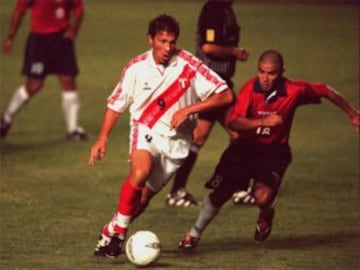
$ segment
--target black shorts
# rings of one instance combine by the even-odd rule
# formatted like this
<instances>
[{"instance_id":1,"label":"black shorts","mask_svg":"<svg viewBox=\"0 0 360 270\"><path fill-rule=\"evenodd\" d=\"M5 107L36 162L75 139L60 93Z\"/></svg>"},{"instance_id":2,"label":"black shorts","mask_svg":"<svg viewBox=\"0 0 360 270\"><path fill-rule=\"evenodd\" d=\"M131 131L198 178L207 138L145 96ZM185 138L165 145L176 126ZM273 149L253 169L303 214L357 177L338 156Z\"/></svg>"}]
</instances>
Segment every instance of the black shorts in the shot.
<instances>
[{"instance_id":1,"label":"black shorts","mask_svg":"<svg viewBox=\"0 0 360 270\"><path fill-rule=\"evenodd\" d=\"M287 145L265 145L253 144L240 141L233 141L224 152L219 162L211 179L207 182L207 186L215 189L226 190L230 193L234 192L240 189L246 190L249 184L250 179L253 179L257 182L261 182L277 191L280 186L284 174L288 166L291 162L292 157L290 147Z\"/></svg>"},{"instance_id":2,"label":"black shorts","mask_svg":"<svg viewBox=\"0 0 360 270\"><path fill-rule=\"evenodd\" d=\"M28 37L26 45L24 62L22 70L22 74L27 76L34 77L43 78L49 74L55 74L75 76L78 74L78 69L75 52L74 43L72 40L63 38L64 32L57 32L59 33L45 34L40 34L30 33Z\"/></svg>"},{"instance_id":3,"label":"black shorts","mask_svg":"<svg viewBox=\"0 0 360 270\"><path fill-rule=\"evenodd\" d=\"M219 109L207 112L201 113L199 113L198 118L212 122L218 121L219 122L224 122L228 111L235 101L235 99L234 98L234 102L224 107L219 108ZM228 80L225 80L230 89L233 89L234 84L233 83L230 79L226 79ZM236 96L234 92L233 93L234 97Z\"/></svg>"}]
</instances>

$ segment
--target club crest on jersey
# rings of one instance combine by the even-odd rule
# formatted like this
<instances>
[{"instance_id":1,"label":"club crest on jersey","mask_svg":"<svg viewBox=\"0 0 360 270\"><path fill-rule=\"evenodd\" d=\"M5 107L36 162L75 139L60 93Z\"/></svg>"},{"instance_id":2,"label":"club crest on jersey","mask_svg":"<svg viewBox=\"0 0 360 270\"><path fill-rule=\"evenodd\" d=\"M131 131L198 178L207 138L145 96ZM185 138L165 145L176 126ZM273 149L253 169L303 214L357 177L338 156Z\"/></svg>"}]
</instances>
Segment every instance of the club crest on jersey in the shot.
<instances>
[{"instance_id":1,"label":"club crest on jersey","mask_svg":"<svg viewBox=\"0 0 360 270\"><path fill-rule=\"evenodd\" d=\"M178 80L180 88L185 89L189 87L190 85L189 80L186 78L179 78L179 80Z\"/></svg>"},{"instance_id":2,"label":"club crest on jersey","mask_svg":"<svg viewBox=\"0 0 360 270\"><path fill-rule=\"evenodd\" d=\"M151 88L148 83L149 82L145 82L143 88L144 91L150 91L151 89Z\"/></svg>"}]
</instances>

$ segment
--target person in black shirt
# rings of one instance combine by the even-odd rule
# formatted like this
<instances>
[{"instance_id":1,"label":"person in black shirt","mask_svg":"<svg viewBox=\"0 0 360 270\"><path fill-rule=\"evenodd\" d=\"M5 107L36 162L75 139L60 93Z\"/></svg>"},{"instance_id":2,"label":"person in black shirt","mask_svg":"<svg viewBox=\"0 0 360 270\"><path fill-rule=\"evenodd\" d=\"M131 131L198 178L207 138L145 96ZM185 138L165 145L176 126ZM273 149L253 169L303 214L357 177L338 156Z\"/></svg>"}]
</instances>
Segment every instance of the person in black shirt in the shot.
<instances>
[{"instance_id":1,"label":"person in black shirt","mask_svg":"<svg viewBox=\"0 0 360 270\"><path fill-rule=\"evenodd\" d=\"M240 39L241 28L237 21L236 16L232 8L233 1L225 0L208 0L203 6L199 16L196 35L196 56L200 58L203 62L220 75L227 83L232 90L234 86L232 79L234 75L237 61L247 61L249 53L246 49L238 47ZM195 198L185 188L188 177L196 161L199 150L205 143L215 123L218 122L222 125L229 135L230 139L236 138L236 132L231 131L225 127L225 122L231 105L211 112L199 114L198 122L193 134L193 144L189 156L175 176L172 188L166 199L167 205L182 206L195 206L198 204ZM244 199L253 204L253 198L249 195L242 199Z\"/></svg>"}]
</instances>

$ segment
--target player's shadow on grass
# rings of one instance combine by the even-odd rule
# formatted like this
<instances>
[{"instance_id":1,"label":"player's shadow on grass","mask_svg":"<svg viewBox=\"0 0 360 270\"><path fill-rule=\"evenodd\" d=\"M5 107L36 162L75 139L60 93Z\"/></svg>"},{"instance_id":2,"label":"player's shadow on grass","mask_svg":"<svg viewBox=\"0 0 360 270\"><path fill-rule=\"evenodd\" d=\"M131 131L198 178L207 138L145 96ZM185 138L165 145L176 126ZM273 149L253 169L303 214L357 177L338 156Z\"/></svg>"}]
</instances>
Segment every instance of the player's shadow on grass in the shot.
<instances>
[{"instance_id":1,"label":"player's shadow on grass","mask_svg":"<svg viewBox=\"0 0 360 270\"><path fill-rule=\"evenodd\" d=\"M273 249L307 249L313 247L319 246L323 246L324 244L329 245L348 244L352 242L360 243L360 233L352 232L344 232L340 231L338 232L329 233L323 234L318 234L306 235L298 236L294 235L287 237L280 237L282 238L277 237L271 238L265 243L264 248Z\"/></svg>"},{"instance_id":2,"label":"player's shadow on grass","mask_svg":"<svg viewBox=\"0 0 360 270\"><path fill-rule=\"evenodd\" d=\"M318 246L329 245L349 244L350 242L359 243L360 241L360 234L355 232L340 232L342 231L324 234L299 235L283 236L284 237L273 236L261 243L256 242L252 239L237 238L235 235L233 239L229 237L212 241L204 239L200 242L198 248L193 252L179 252L187 256L202 252L209 253L213 252L216 253L220 250L223 252L236 250L240 247L246 249L257 249L262 248L266 249L279 250L283 249L286 250L297 250L306 249Z\"/></svg>"}]
</instances>

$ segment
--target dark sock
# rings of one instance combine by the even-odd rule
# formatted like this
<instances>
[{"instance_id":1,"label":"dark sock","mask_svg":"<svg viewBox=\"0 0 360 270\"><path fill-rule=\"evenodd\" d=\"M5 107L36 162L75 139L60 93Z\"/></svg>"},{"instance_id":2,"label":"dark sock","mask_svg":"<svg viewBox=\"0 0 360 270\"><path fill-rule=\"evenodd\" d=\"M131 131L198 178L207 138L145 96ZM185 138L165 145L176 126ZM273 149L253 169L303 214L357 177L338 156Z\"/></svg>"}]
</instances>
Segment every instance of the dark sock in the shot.
<instances>
[{"instance_id":1,"label":"dark sock","mask_svg":"<svg viewBox=\"0 0 360 270\"><path fill-rule=\"evenodd\" d=\"M174 179L173 185L171 190L171 194L182 188L185 188L189 176L192 170L197 159L198 153L198 149L195 150L197 151L191 150L188 156L185 160L181 167L178 169Z\"/></svg>"}]
</instances>

